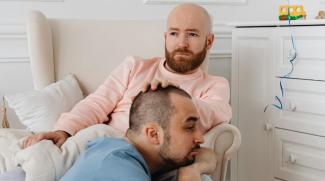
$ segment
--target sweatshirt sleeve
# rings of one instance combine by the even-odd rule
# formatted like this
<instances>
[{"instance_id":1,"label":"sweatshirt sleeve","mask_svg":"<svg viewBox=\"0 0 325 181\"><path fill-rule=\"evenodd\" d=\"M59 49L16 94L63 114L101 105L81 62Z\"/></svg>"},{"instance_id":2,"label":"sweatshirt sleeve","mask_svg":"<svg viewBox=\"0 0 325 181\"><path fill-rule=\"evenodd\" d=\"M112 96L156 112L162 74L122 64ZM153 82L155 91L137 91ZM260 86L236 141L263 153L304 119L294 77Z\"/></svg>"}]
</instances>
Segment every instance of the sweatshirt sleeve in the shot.
<instances>
[{"instance_id":1,"label":"sweatshirt sleeve","mask_svg":"<svg viewBox=\"0 0 325 181\"><path fill-rule=\"evenodd\" d=\"M230 96L230 90L228 81L226 79L222 78L223 79L217 79L219 80L210 87L207 91L203 92L200 98L194 98L193 96L193 101L199 113L200 117L200 128L205 132L212 128L213 127L223 122L229 122L232 116L232 112L231 108L229 104Z\"/></svg>"},{"instance_id":2,"label":"sweatshirt sleeve","mask_svg":"<svg viewBox=\"0 0 325 181\"><path fill-rule=\"evenodd\" d=\"M63 113L58 120L54 127L54 131L61 130L73 135L80 130L95 124L103 123L103 122L108 120L108 116L113 110L116 106L118 102L122 99L124 92L125 92L129 82L131 72L133 68L135 61L133 57L127 57L125 61L111 73L104 83L93 93L88 95L85 99L76 104L72 110L67 113Z\"/></svg>"}]
</instances>

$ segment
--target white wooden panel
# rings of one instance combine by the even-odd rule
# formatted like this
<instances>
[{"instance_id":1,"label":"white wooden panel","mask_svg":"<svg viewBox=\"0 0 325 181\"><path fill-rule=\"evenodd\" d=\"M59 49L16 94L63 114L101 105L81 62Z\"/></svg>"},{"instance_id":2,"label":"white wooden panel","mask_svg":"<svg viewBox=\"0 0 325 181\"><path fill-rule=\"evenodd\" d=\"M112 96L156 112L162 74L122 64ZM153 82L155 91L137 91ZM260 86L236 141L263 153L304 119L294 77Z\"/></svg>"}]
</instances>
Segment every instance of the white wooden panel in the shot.
<instances>
[{"instance_id":1,"label":"white wooden panel","mask_svg":"<svg viewBox=\"0 0 325 181\"><path fill-rule=\"evenodd\" d=\"M325 177L325 138L323 137L314 136L281 129L276 129L275 134L275 153L276 157L274 166L275 170L275 176L279 178L284 179L291 181L323 181Z\"/></svg>"},{"instance_id":2,"label":"white wooden panel","mask_svg":"<svg viewBox=\"0 0 325 181\"><path fill-rule=\"evenodd\" d=\"M0 24L0 92L4 93L5 92L9 93L15 91L24 90L23 87L27 88L30 87L31 81L31 73L29 65L29 60L27 48L27 42L26 38L25 31L22 31L22 25Z\"/></svg>"},{"instance_id":3,"label":"white wooden panel","mask_svg":"<svg viewBox=\"0 0 325 181\"><path fill-rule=\"evenodd\" d=\"M294 52L294 48L292 47L291 34L293 34L294 43L296 47L297 57L295 63L295 67L294 72L289 77L320 80L325 80L325 72L323 71L325 68L325 57L324 53L325 41L325 26L309 26L311 27L287 28L278 28L276 35L276 42L277 60L279 64L278 71L278 75L282 76L289 72L291 68L289 61L292 56Z\"/></svg>"},{"instance_id":4,"label":"white wooden panel","mask_svg":"<svg viewBox=\"0 0 325 181\"><path fill-rule=\"evenodd\" d=\"M33 89L32 82L32 78L31 73L30 66L28 62L22 63L1 63L0 61L0 98L1 96L0 105L0 110L2 110L2 97L3 95L13 93L26 91L31 90ZM16 128L20 128L22 127L12 110L8 109L8 116L9 122L11 127ZM2 118L2 111L0 114L0 118Z\"/></svg>"},{"instance_id":5,"label":"white wooden panel","mask_svg":"<svg viewBox=\"0 0 325 181\"><path fill-rule=\"evenodd\" d=\"M25 29L26 29L24 24L6 23L0 23L0 62L18 62L16 61L24 62L28 61L28 55L27 44L26 33Z\"/></svg>"},{"instance_id":6,"label":"white wooden panel","mask_svg":"<svg viewBox=\"0 0 325 181\"><path fill-rule=\"evenodd\" d=\"M3 95L12 93L21 92L33 89L32 83L32 79L27 48L27 42L26 38L25 25L21 24L9 23L2 23L0 26L0 98L1 96L0 105L0 110L3 110L2 97ZM16 128L22 128L23 126L19 123L18 119L13 111L10 108L7 113L9 121L11 127ZM0 121L3 115L3 111L0 111Z\"/></svg>"},{"instance_id":7,"label":"white wooden panel","mask_svg":"<svg viewBox=\"0 0 325 181\"><path fill-rule=\"evenodd\" d=\"M221 23L221 22L219 23L215 23L213 27L214 32L215 36L214 43L211 50L212 52L215 51L227 52L231 53L232 44L231 46L232 39L231 28L232 27L227 26L226 23Z\"/></svg>"},{"instance_id":8,"label":"white wooden panel","mask_svg":"<svg viewBox=\"0 0 325 181\"><path fill-rule=\"evenodd\" d=\"M0 33L0 62L4 62L13 61L16 59L27 59L28 57L27 43L26 36L22 35L1 35Z\"/></svg>"},{"instance_id":9,"label":"white wooden panel","mask_svg":"<svg viewBox=\"0 0 325 181\"><path fill-rule=\"evenodd\" d=\"M13 36L20 35L25 35L26 31L26 27L25 27L24 23L16 21L15 22L11 21L7 21L5 22L0 22L0 35L8 36L9 35Z\"/></svg>"},{"instance_id":10,"label":"white wooden panel","mask_svg":"<svg viewBox=\"0 0 325 181\"><path fill-rule=\"evenodd\" d=\"M218 37L218 34L216 34L216 39L215 37L214 43L211 49L211 53L216 52L227 52L229 55L231 52L231 38L223 37Z\"/></svg>"},{"instance_id":11,"label":"white wooden panel","mask_svg":"<svg viewBox=\"0 0 325 181\"><path fill-rule=\"evenodd\" d=\"M30 67L30 65L27 61L27 63L0 63L0 74L1 72L0 81L0 92L5 93L10 92L8 93L19 92L25 90L32 90L33 88L32 83L32 79Z\"/></svg>"},{"instance_id":12,"label":"white wooden panel","mask_svg":"<svg viewBox=\"0 0 325 181\"><path fill-rule=\"evenodd\" d=\"M283 82L284 92L283 102L284 108L282 111L278 110L274 110L275 116L271 119L273 119L277 127L285 128L318 135L325 136L325 110L324 112L325 104L325 82L319 81L312 81L302 80L288 79ZM280 90L279 85L277 85L277 90Z\"/></svg>"},{"instance_id":13,"label":"white wooden panel","mask_svg":"<svg viewBox=\"0 0 325 181\"><path fill-rule=\"evenodd\" d=\"M214 43L210 51L209 58L210 59L208 68L208 72L213 75L222 76L226 78L230 83L231 79L231 44L232 40L231 33L231 29L223 23L219 23L214 25L214 32L215 36Z\"/></svg>"},{"instance_id":14,"label":"white wooden panel","mask_svg":"<svg viewBox=\"0 0 325 181\"><path fill-rule=\"evenodd\" d=\"M264 29L253 28L249 29L233 30L233 45L232 70L232 86L232 106L234 112L232 122L240 129L242 136L242 143L237 156L237 163L231 162L237 165L237 176L235 180L242 181L269 181L273 178L271 170L272 168L271 162L272 158L271 145L272 132L264 130L265 125L267 122L267 118L263 111L264 106L268 103L271 93L267 85L272 84L274 77L272 58L272 52L269 50L272 49L272 29Z\"/></svg>"},{"instance_id":15,"label":"white wooden panel","mask_svg":"<svg viewBox=\"0 0 325 181\"><path fill-rule=\"evenodd\" d=\"M212 54L211 53L210 58L208 69L209 74L219 76L225 77L229 82L230 84L231 80L231 54Z\"/></svg>"}]
</instances>

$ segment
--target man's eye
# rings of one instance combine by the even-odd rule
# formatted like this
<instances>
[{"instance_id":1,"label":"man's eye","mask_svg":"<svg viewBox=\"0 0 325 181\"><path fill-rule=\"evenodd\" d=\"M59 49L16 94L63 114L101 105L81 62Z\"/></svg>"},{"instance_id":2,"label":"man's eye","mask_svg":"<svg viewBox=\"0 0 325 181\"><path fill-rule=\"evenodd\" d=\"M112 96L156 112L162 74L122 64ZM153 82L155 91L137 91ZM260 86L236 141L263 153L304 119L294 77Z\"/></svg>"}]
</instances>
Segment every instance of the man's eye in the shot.
<instances>
[{"instance_id":1,"label":"man's eye","mask_svg":"<svg viewBox=\"0 0 325 181\"><path fill-rule=\"evenodd\" d=\"M189 132L193 132L195 128L196 127L188 127L185 129Z\"/></svg>"},{"instance_id":2,"label":"man's eye","mask_svg":"<svg viewBox=\"0 0 325 181\"><path fill-rule=\"evenodd\" d=\"M196 37L198 37L198 34L196 33L189 33L189 36Z\"/></svg>"},{"instance_id":3,"label":"man's eye","mask_svg":"<svg viewBox=\"0 0 325 181\"><path fill-rule=\"evenodd\" d=\"M177 32L170 32L169 34L172 36L176 36L177 34Z\"/></svg>"}]
</instances>

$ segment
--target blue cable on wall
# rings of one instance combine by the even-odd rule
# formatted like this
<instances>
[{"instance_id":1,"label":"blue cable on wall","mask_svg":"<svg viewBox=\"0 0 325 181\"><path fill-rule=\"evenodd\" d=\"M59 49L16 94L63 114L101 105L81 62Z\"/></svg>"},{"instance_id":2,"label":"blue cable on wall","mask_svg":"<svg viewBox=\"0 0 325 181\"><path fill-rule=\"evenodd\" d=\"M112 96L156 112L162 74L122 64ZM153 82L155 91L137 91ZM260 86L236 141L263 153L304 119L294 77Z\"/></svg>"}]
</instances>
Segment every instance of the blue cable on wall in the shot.
<instances>
[{"instance_id":1,"label":"blue cable on wall","mask_svg":"<svg viewBox=\"0 0 325 181\"><path fill-rule=\"evenodd\" d=\"M295 66L294 62L295 62L297 56L297 52L294 40L292 30L291 32L291 39L292 47L294 51L294 55L293 56L289 61L291 65L291 70L283 76L280 77L280 82L279 80L280 87L281 97L277 96L275 96L275 100L276 102L272 104L267 105L264 110L264 112L266 112L270 105L280 110L284 109L283 108L283 101L282 101L284 96L284 92L283 85L284 79L289 78L289 77L294 70L294 66ZM289 29L291 26L291 22L290 11L290 7L288 10L288 15L289 19L288 21ZM289 0L288 1L288 5L290 5L290 4Z\"/></svg>"}]
</instances>

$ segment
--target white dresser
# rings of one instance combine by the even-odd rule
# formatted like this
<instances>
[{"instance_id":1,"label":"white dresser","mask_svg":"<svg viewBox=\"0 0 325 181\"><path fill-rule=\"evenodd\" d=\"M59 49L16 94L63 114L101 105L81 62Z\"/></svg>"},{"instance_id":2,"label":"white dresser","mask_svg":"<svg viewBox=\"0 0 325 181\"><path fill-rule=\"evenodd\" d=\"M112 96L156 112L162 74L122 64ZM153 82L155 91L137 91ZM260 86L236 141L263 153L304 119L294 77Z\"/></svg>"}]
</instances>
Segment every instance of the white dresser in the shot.
<instances>
[{"instance_id":1,"label":"white dresser","mask_svg":"<svg viewBox=\"0 0 325 181\"><path fill-rule=\"evenodd\" d=\"M242 144L237 156L231 163L231 181L325 181L325 21L314 21L292 21L292 26L288 28L288 22L263 22L234 24L232 44L233 48L232 69L232 91L231 95L233 111L233 123L240 129L242 136ZM289 60L295 53L291 40L291 31L295 42L297 55L295 63L295 68L289 79L283 80L284 97L282 98L283 104L282 111L270 106L265 113L264 108L269 104L276 103L275 96L281 97L279 78L289 72L291 67Z\"/></svg>"}]
</instances>

